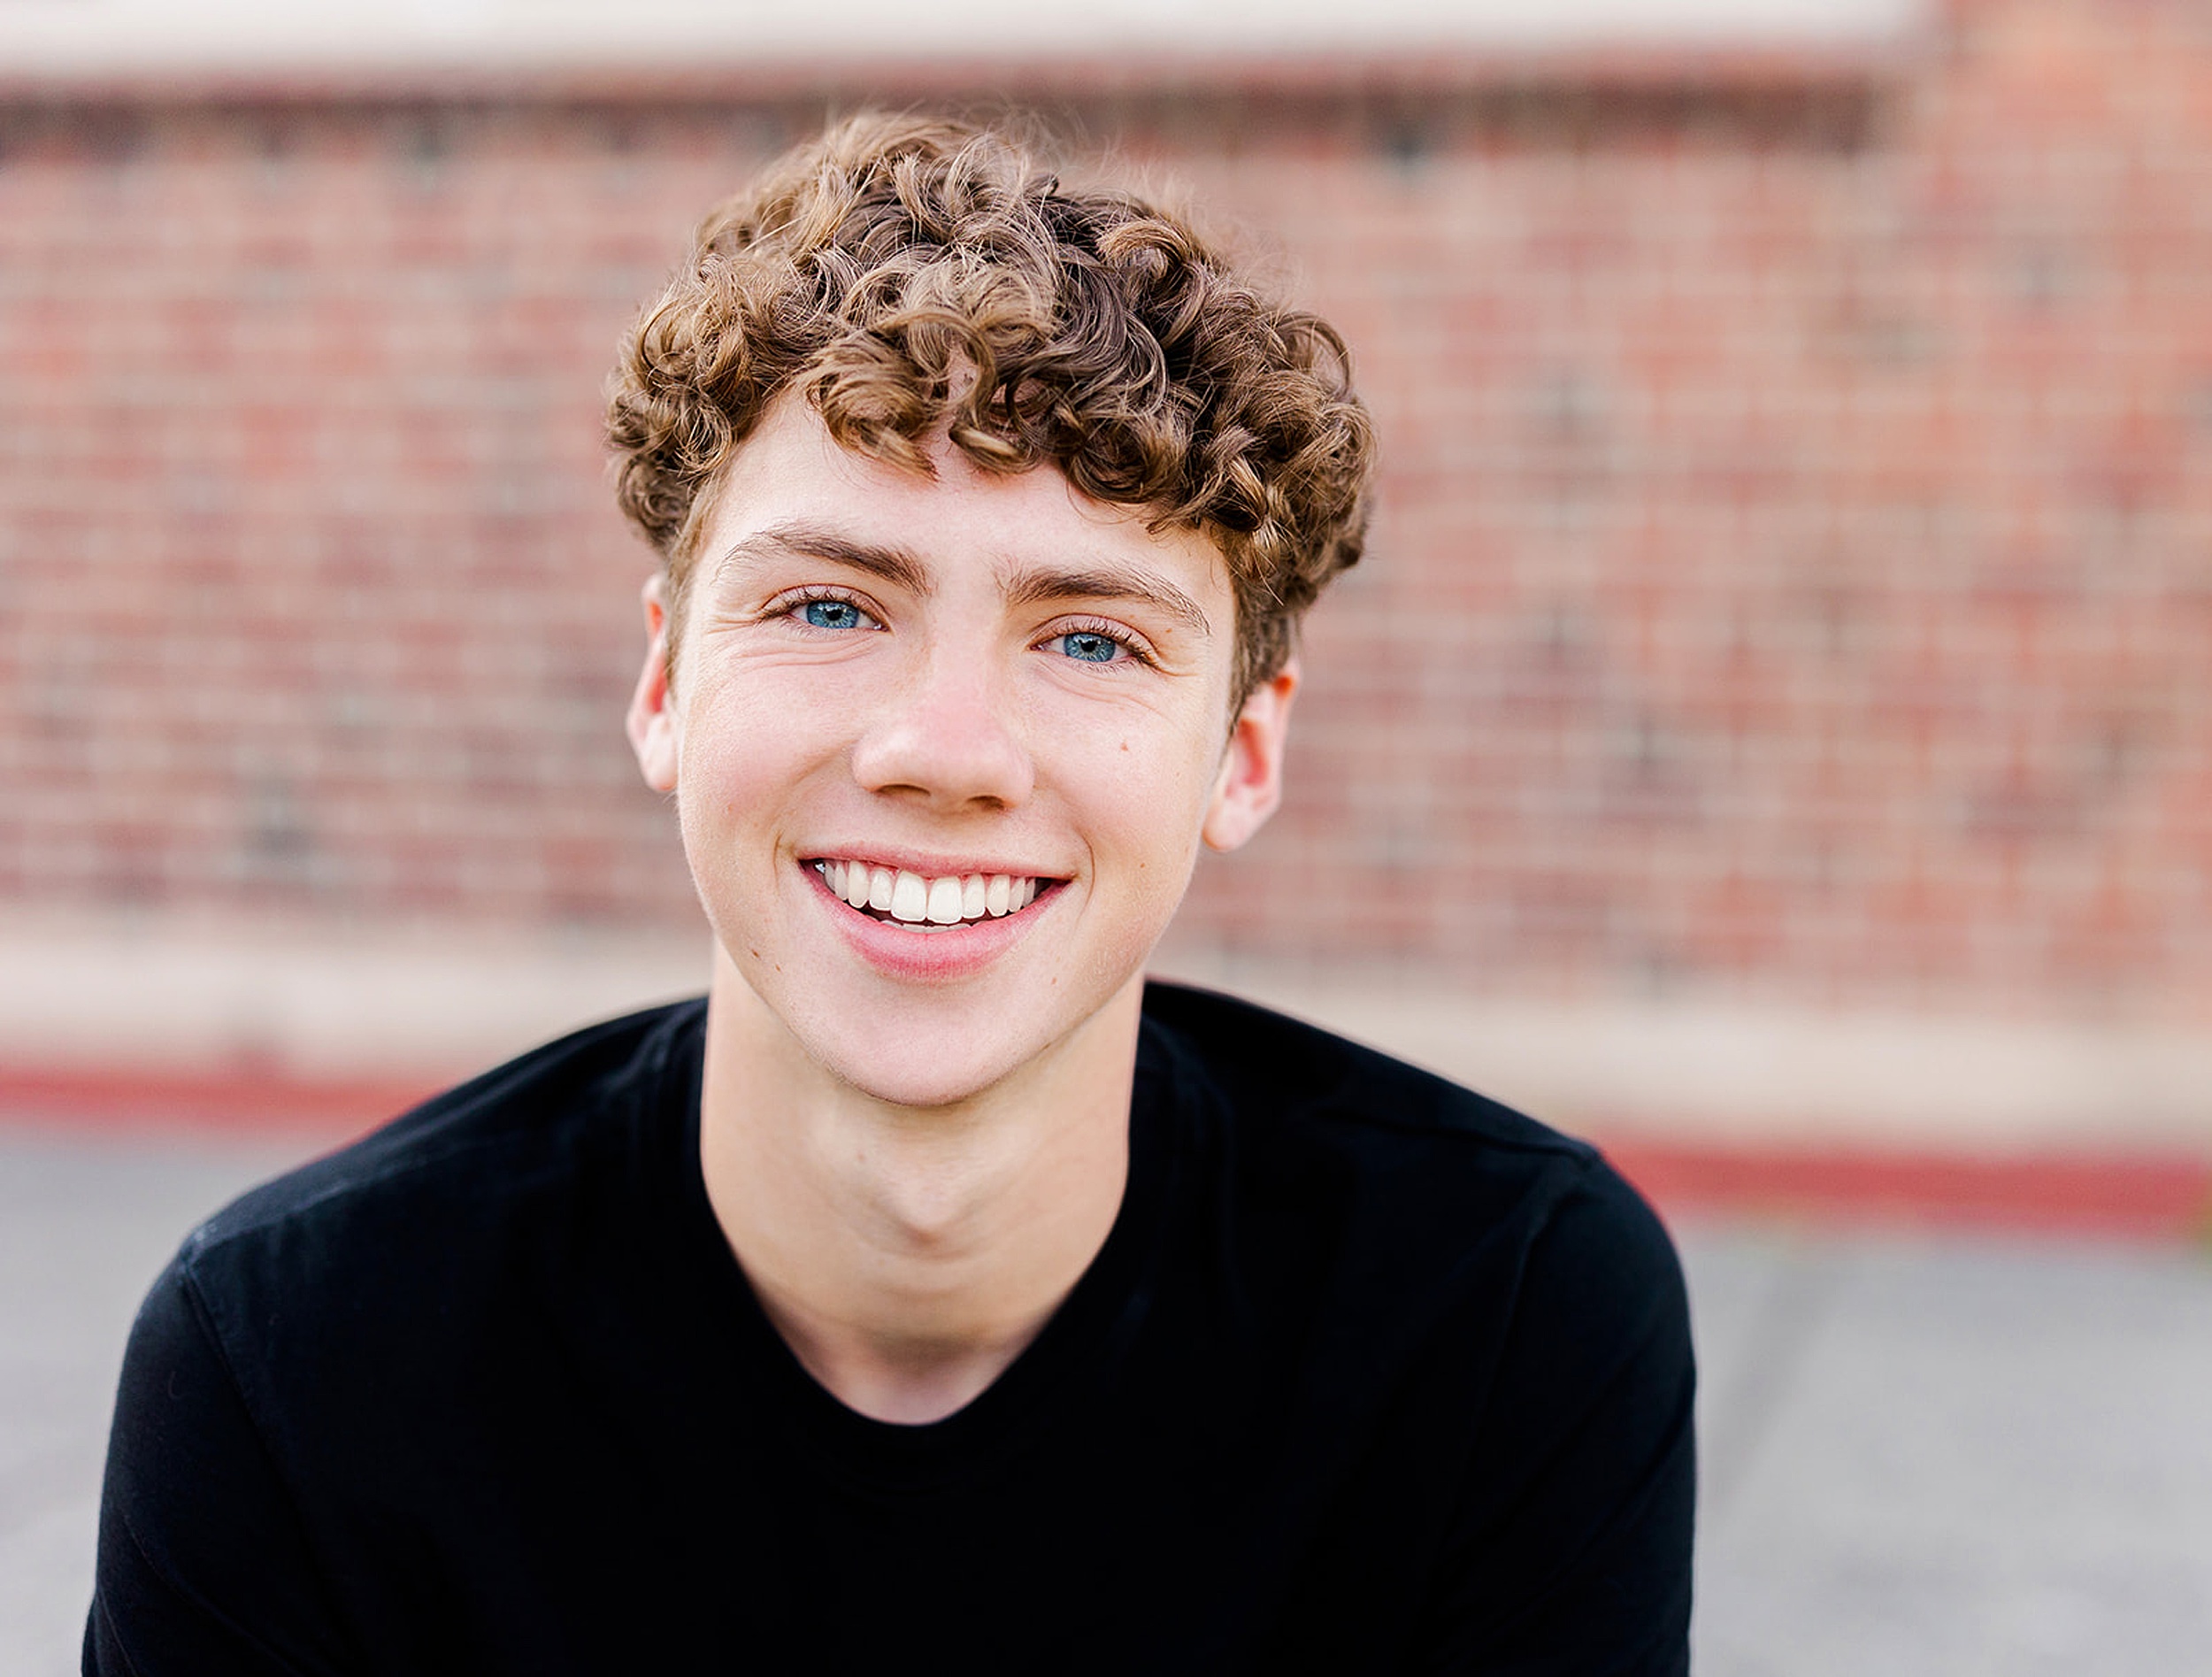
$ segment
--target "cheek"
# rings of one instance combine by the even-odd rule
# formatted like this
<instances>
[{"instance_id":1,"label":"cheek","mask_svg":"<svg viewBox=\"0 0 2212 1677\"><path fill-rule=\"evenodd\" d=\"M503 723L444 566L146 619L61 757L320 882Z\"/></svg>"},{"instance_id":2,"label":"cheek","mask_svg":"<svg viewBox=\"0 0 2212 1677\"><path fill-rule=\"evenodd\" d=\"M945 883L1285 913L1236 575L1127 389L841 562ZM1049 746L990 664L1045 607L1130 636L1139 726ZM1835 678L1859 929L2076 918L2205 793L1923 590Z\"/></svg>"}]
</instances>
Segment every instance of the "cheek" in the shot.
<instances>
[{"instance_id":1,"label":"cheek","mask_svg":"<svg viewBox=\"0 0 2212 1677\"><path fill-rule=\"evenodd\" d=\"M1122 876L1124 888L1145 898L1163 898L1170 913L1186 887L1200 846L1199 834L1214 782L1216 765L1211 757L1193 751L1182 729L1148 735L1141 730L1120 735L1080 766L1078 782L1083 788L1088 823L1102 864L1111 862Z\"/></svg>"},{"instance_id":2,"label":"cheek","mask_svg":"<svg viewBox=\"0 0 2212 1677\"><path fill-rule=\"evenodd\" d=\"M719 853L715 839L742 824L771 825L788 810L793 793L832 750L826 706L781 703L776 684L726 682L700 688L687 708L676 788L680 822L695 864Z\"/></svg>"}]
</instances>

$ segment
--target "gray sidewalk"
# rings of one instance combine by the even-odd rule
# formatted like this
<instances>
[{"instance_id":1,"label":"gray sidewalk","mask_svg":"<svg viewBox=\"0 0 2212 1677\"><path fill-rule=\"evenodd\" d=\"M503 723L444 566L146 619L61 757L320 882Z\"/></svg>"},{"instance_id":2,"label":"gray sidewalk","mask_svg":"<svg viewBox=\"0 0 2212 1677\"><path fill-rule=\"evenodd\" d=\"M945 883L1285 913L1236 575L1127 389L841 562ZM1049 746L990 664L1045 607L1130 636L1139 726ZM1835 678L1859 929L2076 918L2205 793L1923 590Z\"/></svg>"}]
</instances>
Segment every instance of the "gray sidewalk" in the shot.
<instances>
[{"instance_id":1,"label":"gray sidewalk","mask_svg":"<svg viewBox=\"0 0 2212 1677\"><path fill-rule=\"evenodd\" d=\"M1704 1474L1696 1668L1707 1677L2025 1677L2212 1673L2212 1257L2191 1252L1985 1239L1823 1238L1703 1227L1684 1234L1704 1377ZM116 1365L136 1299L186 1227L242 1186L288 1161L283 1147L92 1140L0 1129L0 1674L50 1677L73 1670L90 1571L100 1460Z\"/></svg>"}]
</instances>

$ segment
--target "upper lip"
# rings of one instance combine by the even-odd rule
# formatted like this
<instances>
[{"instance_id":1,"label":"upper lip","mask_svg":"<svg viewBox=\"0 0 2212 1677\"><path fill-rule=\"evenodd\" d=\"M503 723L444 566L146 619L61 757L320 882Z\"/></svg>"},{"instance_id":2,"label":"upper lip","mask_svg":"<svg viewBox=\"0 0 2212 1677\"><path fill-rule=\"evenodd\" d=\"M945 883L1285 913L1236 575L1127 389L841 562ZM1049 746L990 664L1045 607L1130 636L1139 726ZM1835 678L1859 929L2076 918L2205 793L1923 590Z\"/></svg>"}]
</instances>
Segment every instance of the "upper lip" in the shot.
<instances>
[{"instance_id":1,"label":"upper lip","mask_svg":"<svg viewBox=\"0 0 2212 1677\"><path fill-rule=\"evenodd\" d=\"M1068 876L1061 873L1025 864L996 859L964 858L871 844L843 848L831 846L810 848L800 852L803 862L832 861L857 862L897 872L908 872L927 879L1002 874L1019 879L1060 880Z\"/></svg>"}]
</instances>

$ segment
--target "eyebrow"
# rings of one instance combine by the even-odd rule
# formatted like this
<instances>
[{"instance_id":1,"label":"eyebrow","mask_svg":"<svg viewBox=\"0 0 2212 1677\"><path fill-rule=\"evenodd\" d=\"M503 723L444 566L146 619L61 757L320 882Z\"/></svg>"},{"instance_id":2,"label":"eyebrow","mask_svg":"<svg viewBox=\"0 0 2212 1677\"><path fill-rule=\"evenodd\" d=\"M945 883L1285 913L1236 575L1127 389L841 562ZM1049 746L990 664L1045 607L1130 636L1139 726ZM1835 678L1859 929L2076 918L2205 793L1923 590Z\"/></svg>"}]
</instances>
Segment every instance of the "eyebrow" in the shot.
<instances>
[{"instance_id":1,"label":"eyebrow","mask_svg":"<svg viewBox=\"0 0 2212 1677\"><path fill-rule=\"evenodd\" d=\"M1024 605L1076 599L1132 600L1146 603L1178 619L1202 638L1210 638L1211 629L1204 612L1190 596L1170 582L1131 567L1107 562L1066 570L1027 566L1002 574L1002 586L1010 604Z\"/></svg>"},{"instance_id":2,"label":"eyebrow","mask_svg":"<svg viewBox=\"0 0 2212 1677\"><path fill-rule=\"evenodd\" d=\"M878 577L924 596L933 591L927 567L909 550L857 542L826 528L787 520L749 535L732 545L716 562L713 579L718 581L732 565L781 555L799 554L829 560Z\"/></svg>"},{"instance_id":3,"label":"eyebrow","mask_svg":"<svg viewBox=\"0 0 2212 1677\"><path fill-rule=\"evenodd\" d=\"M1211 627L1202 610L1187 594L1167 581L1110 561L1099 561L1068 569L1028 565L1002 573L1001 586L1010 604L1024 605L1082 599L1140 601L1166 612L1204 638L1210 638ZM716 561L715 580L734 565L789 553L825 558L879 577L920 596L934 591L927 565L909 549L855 541L831 529L798 521L784 521L741 538Z\"/></svg>"}]
</instances>

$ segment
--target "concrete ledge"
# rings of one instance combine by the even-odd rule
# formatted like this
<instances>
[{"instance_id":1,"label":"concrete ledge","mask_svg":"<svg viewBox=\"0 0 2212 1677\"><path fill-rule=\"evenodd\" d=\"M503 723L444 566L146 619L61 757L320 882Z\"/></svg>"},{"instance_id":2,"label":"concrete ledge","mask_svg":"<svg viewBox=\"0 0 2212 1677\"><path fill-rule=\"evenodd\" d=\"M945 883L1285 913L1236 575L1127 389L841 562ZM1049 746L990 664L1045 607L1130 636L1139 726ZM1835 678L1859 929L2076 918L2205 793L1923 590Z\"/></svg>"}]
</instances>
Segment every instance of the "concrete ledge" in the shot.
<instances>
[{"instance_id":1,"label":"concrete ledge","mask_svg":"<svg viewBox=\"0 0 2212 1677\"><path fill-rule=\"evenodd\" d=\"M884 61L1157 53L1226 57L1397 51L1405 53L1753 48L1816 50L1888 43L1930 26L1928 0L1379 0L1353 10L1316 0L1225 0L1198 9L1153 0L1095 0L1087 6L1038 4L1033 0L977 0L955 10L860 0L833 12L746 0L638 0L622 8L560 0L450 0L431 6L329 0L311 7L249 0L71 0L0 7L0 57L20 73L58 76L152 71L483 66L504 70L583 64L665 65L706 60L741 65L849 58L860 52Z\"/></svg>"},{"instance_id":2,"label":"concrete ledge","mask_svg":"<svg viewBox=\"0 0 2212 1677\"><path fill-rule=\"evenodd\" d=\"M1419 1064L1573 1131L1617 1137L1678 1138L1711 1144L1855 1145L2001 1152L2067 1148L2180 1148L2212 1155L2212 1036L2170 1027L1999 1019L1703 999L1532 1003L1451 993L1405 976L1318 978L1244 964L1192 958L1163 963L1175 975L1250 996Z\"/></svg>"},{"instance_id":3,"label":"concrete ledge","mask_svg":"<svg viewBox=\"0 0 2212 1677\"><path fill-rule=\"evenodd\" d=\"M18 925L0 931L0 1065L67 1081L252 1078L280 1082L434 1086L467 1075L550 1037L595 1020L704 989L710 961L707 934L639 938L587 934L535 935L429 927L312 930L287 926L120 921Z\"/></svg>"},{"instance_id":4,"label":"concrete ledge","mask_svg":"<svg viewBox=\"0 0 2212 1677\"><path fill-rule=\"evenodd\" d=\"M1453 992L1402 974L1317 976L1187 955L1163 958L1165 973L1252 996L1425 1065L1568 1128L1610 1138L1734 1147L1872 1147L1977 1153L2144 1150L2212 1155L2212 1039L2181 1028L1959 1018L1707 1000L1536 1004ZM437 927L309 930L292 926L55 919L0 929L0 1075L19 1106L40 1086L72 1107L91 1089L179 1085L427 1089L466 1075L569 1028L703 989L709 967L707 936L497 934Z\"/></svg>"}]
</instances>

